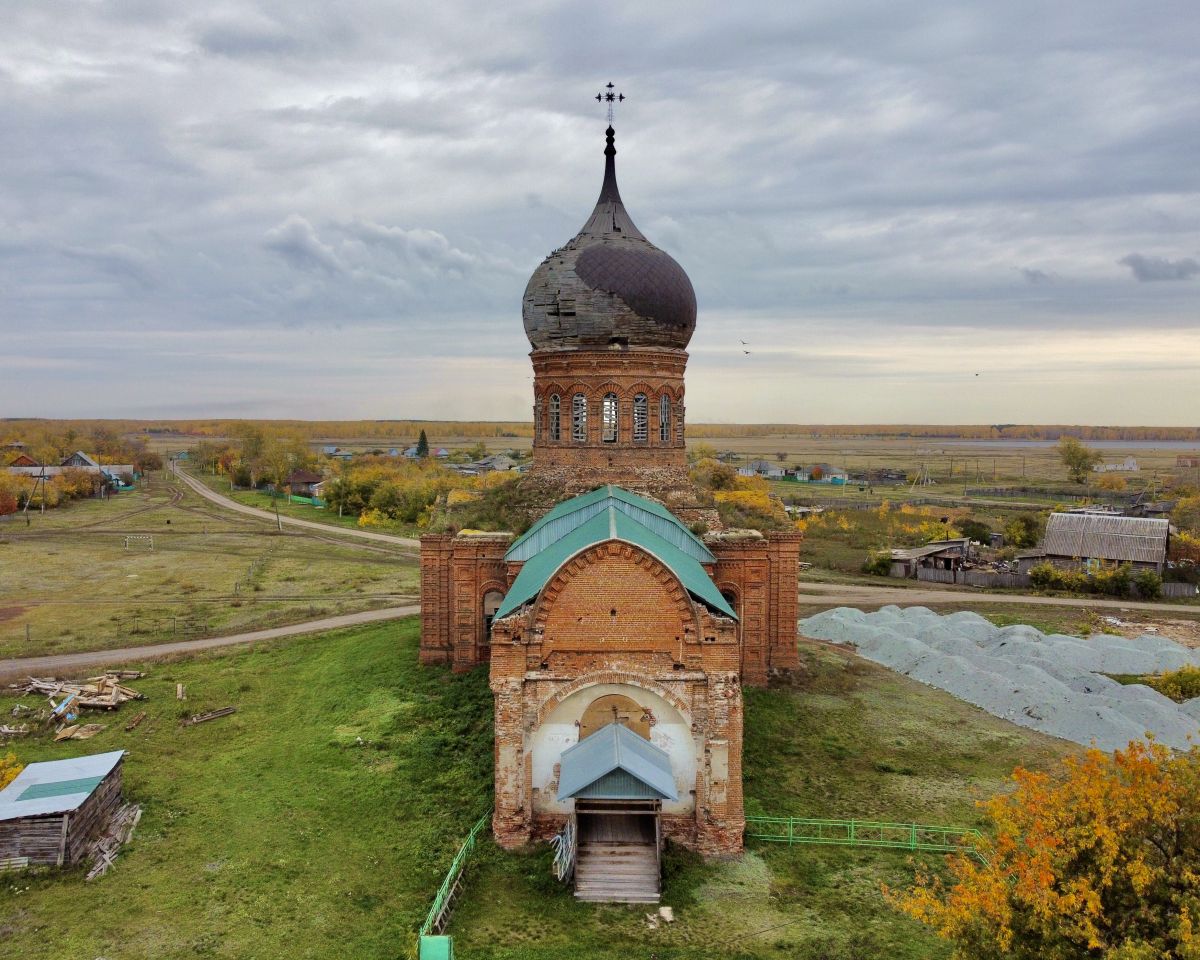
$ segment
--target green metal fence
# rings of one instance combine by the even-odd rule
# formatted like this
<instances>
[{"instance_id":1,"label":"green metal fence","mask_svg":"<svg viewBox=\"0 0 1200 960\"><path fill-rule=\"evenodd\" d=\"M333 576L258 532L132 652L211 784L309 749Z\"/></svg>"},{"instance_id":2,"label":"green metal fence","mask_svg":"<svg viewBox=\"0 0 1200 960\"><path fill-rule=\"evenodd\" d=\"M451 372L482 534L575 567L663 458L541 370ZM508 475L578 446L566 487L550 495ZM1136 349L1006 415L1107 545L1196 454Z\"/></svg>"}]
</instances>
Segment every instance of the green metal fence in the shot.
<instances>
[{"instance_id":1,"label":"green metal fence","mask_svg":"<svg viewBox=\"0 0 1200 960\"><path fill-rule=\"evenodd\" d=\"M490 822L491 814L490 810L479 818L458 850L440 887L419 933L420 956L425 960L431 957L452 957L452 946L448 937L439 936L446 923L462 874L475 847L478 837Z\"/></svg>"},{"instance_id":2,"label":"green metal fence","mask_svg":"<svg viewBox=\"0 0 1200 960\"><path fill-rule=\"evenodd\" d=\"M745 837L749 840L793 844L854 846L929 852L968 852L983 862L987 862L980 849L983 838L978 829L923 824L831 819L763 817L746 817Z\"/></svg>"}]
</instances>

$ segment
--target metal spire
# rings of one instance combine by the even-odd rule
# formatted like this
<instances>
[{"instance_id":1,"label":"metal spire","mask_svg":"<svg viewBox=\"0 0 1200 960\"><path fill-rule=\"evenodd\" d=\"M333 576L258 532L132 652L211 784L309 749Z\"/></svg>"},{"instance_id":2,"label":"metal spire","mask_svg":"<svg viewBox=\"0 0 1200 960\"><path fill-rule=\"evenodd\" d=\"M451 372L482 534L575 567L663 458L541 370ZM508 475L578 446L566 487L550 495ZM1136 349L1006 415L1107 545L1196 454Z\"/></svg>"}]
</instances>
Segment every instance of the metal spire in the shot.
<instances>
[{"instance_id":1,"label":"metal spire","mask_svg":"<svg viewBox=\"0 0 1200 960\"><path fill-rule=\"evenodd\" d=\"M614 120L614 107L617 102L622 102L625 98L622 93L614 93L614 84L609 82L603 91L597 94L595 98L598 102L607 103L607 122L611 126Z\"/></svg>"}]
</instances>

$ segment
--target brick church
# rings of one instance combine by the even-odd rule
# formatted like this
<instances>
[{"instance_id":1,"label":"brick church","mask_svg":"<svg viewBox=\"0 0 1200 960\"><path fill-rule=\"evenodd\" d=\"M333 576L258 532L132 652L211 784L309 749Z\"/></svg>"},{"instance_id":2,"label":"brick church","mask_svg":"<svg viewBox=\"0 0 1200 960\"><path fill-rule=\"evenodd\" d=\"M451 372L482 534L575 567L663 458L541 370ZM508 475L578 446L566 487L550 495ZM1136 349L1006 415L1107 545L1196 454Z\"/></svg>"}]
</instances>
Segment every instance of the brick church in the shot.
<instances>
[{"instance_id":1,"label":"brick church","mask_svg":"<svg viewBox=\"0 0 1200 960\"><path fill-rule=\"evenodd\" d=\"M530 482L547 481L571 497L552 506L525 534L430 534L421 538L422 662L451 664L456 670L488 669L495 698L495 838L507 849L556 836L570 849L577 896L593 900L655 900L658 895L658 854L666 837L711 856L738 855L742 849L742 684L759 685L797 665L796 622L800 533L722 530L714 509L702 505L688 476L684 439L684 374L698 309L692 283L678 263L643 236L622 203L616 180L614 130L608 126L603 185L595 208L578 234L543 260L527 284L523 304L524 329L532 347L534 440Z\"/></svg>"}]
</instances>

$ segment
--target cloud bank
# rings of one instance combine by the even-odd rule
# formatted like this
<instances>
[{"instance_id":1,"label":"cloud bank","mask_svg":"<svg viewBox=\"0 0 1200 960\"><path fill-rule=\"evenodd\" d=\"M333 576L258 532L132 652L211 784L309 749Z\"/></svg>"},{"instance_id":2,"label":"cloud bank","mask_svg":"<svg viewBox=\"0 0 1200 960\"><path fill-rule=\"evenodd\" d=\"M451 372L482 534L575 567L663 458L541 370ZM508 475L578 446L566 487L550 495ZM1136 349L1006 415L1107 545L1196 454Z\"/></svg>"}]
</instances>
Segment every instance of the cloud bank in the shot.
<instances>
[{"instance_id":1,"label":"cloud bank","mask_svg":"<svg viewBox=\"0 0 1200 960\"><path fill-rule=\"evenodd\" d=\"M1 160L6 180L0 199L0 415L280 415L322 417L529 416L529 376L519 310L524 283L537 263L584 223L600 186L604 118L591 96L611 78L628 97L617 117L621 190L637 225L688 269L701 310L689 376L689 414L693 420L848 421L1083 421L1192 423L1196 408L1168 391L1200 399L1196 307L1200 286L1200 100L1179 93L1200 86L1200 22L1190 4L1168 3L1153 17L1119 2L1011 3L632 4L452 3L405 7L374 0L315 6L240 2L197 8L156 0L77 5L69 17L30 0L9 4L0 59Z\"/></svg>"}]
</instances>

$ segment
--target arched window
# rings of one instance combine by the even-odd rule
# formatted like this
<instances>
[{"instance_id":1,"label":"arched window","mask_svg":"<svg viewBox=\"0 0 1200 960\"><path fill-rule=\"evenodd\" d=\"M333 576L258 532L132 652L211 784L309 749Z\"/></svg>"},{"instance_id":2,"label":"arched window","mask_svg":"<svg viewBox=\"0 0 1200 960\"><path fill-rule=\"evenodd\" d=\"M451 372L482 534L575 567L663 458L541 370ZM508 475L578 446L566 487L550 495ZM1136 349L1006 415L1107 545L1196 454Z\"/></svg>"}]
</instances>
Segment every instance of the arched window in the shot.
<instances>
[{"instance_id":1,"label":"arched window","mask_svg":"<svg viewBox=\"0 0 1200 960\"><path fill-rule=\"evenodd\" d=\"M503 600L503 594L495 590L489 590L484 595L482 601L482 610L484 621L484 632L485 642L489 640L491 626L497 612Z\"/></svg>"},{"instance_id":2,"label":"arched window","mask_svg":"<svg viewBox=\"0 0 1200 960\"><path fill-rule=\"evenodd\" d=\"M580 393L573 396L572 403L572 441L582 443L587 442L587 397Z\"/></svg>"},{"instance_id":3,"label":"arched window","mask_svg":"<svg viewBox=\"0 0 1200 960\"><path fill-rule=\"evenodd\" d=\"M663 394L660 399L660 442L665 443L669 443L671 438L671 422L670 399L669 395Z\"/></svg>"},{"instance_id":4,"label":"arched window","mask_svg":"<svg viewBox=\"0 0 1200 960\"><path fill-rule=\"evenodd\" d=\"M602 440L606 443L615 443L618 439L618 399L615 393L610 392L604 395L602 405Z\"/></svg>"},{"instance_id":5,"label":"arched window","mask_svg":"<svg viewBox=\"0 0 1200 960\"><path fill-rule=\"evenodd\" d=\"M639 393L633 398L633 442L644 443L648 441L648 401L645 394Z\"/></svg>"},{"instance_id":6,"label":"arched window","mask_svg":"<svg viewBox=\"0 0 1200 960\"><path fill-rule=\"evenodd\" d=\"M534 419L535 441L542 438L544 426L542 420L542 414L543 404L540 396L535 400Z\"/></svg>"},{"instance_id":7,"label":"arched window","mask_svg":"<svg viewBox=\"0 0 1200 960\"><path fill-rule=\"evenodd\" d=\"M548 427L547 431L550 442L558 442L560 439L560 413L561 403L559 395L555 394L549 398L548 411Z\"/></svg>"}]
</instances>

